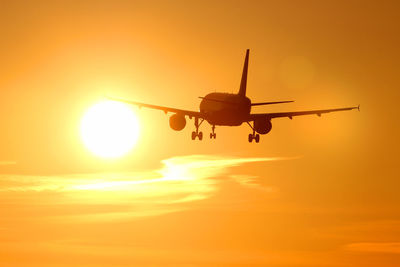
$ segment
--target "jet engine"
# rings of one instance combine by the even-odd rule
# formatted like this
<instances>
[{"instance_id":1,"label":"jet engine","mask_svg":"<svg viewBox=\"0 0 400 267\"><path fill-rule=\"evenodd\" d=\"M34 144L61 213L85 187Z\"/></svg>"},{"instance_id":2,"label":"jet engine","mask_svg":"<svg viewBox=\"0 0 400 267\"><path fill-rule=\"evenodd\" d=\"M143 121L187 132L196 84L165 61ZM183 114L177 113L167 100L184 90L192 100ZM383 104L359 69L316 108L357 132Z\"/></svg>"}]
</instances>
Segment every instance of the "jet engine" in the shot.
<instances>
[{"instance_id":1,"label":"jet engine","mask_svg":"<svg viewBox=\"0 0 400 267\"><path fill-rule=\"evenodd\" d=\"M254 128L257 133L262 134L266 134L270 132L272 128L272 124L270 120L266 118L264 119L258 119L254 121Z\"/></svg>"},{"instance_id":2,"label":"jet engine","mask_svg":"<svg viewBox=\"0 0 400 267\"><path fill-rule=\"evenodd\" d=\"M185 128L186 122L185 116L179 114L175 114L171 116L169 120L169 124L172 129L176 131L180 131Z\"/></svg>"}]
</instances>

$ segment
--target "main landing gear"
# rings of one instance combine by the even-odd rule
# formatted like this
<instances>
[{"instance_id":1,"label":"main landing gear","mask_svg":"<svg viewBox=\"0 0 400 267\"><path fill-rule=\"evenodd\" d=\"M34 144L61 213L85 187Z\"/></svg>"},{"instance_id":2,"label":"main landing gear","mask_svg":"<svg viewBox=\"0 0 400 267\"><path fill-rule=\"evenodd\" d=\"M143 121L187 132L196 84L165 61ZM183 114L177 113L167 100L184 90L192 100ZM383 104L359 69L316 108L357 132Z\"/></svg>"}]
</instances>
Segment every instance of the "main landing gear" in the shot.
<instances>
[{"instance_id":1,"label":"main landing gear","mask_svg":"<svg viewBox=\"0 0 400 267\"><path fill-rule=\"evenodd\" d=\"M253 131L253 133L250 133L248 136L248 141L251 143L254 139L256 143L259 143L260 139L260 136L257 132L257 134L255 133L254 122L253 123L253 127L248 121L247 123Z\"/></svg>"},{"instance_id":2,"label":"main landing gear","mask_svg":"<svg viewBox=\"0 0 400 267\"><path fill-rule=\"evenodd\" d=\"M254 139L256 143L259 143L260 138L259 134L256 134L252 133L254 134L249 134L248 137L248 141L251 142L252 142Z\"/></svg>"},{"instance_id":3,"label":"main landing gear","mask_svg":"<svg viewBox=\"0 0 400 267\"><path fill-rule=\"evenodd\" d=\"M200 131L199 133L199 128L202 123L204 120L203 118L200 122L199 124L199 120L196 116L195 121L195 123L196 131L193 131L192 134L192 140L195 140L197 136L199 140L202 140L203 138L203 133Z\"/></svg>"},{"instance_id":4,"label":"main landing gear","mask_svg":"<svg viewBox=\"0 0 400 267\"><path fill-rule=\"evenodd\" d=\"M203 123L204 119L200 119L202 120L199 122L199 118L195 118L195 124L196 130L192 132L192 134L191 136L192 140L195 140L197 136L199 140L202 140L203 138L203 133L200 131L199 130L200 125ZM210 134L210 139L216 139L215 126L216 125L212 125L212 132Z\"/></svg>"}]
</instances>

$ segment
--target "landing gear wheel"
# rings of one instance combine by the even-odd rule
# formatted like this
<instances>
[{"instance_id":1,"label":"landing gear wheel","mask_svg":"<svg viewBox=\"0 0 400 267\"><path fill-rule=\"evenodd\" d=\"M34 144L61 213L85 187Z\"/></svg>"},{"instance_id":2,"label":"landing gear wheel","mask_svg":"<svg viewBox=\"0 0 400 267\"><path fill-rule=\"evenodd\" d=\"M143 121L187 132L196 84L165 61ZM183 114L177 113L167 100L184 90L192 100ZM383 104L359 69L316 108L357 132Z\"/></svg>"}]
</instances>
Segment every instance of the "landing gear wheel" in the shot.
<instances>
[{"instance_id":1,"label":"landing gear wheel","mask_svg":"<svg viewBox=\"0 0 400 267\"><path fill-rule=\"evenodd\" d=\"M196 130L192 132L192 140L195 140L197 136L200 139L198 140L202 140L203 136L203 133L201 132L199 132L199 128L202 123L205 120L203 119L202 118L199 124L199 118L197 117L195 117L195 126Z\"/></svg>"},{"instance_id":2,"label":"landing gear wheel","mask_svg":"<svg viewBox=\"0 0 400 267\"><path fill-rule=\"evenodd\" d=\"M254 135L250 134L248 136L248 141L251 143L253 140L253 136Z\"/></svg>"},{"instance_id":3,"label":"landing gear wheel","mask_svg":"<svg viewBox=\"0 0 400 267\"><path fill-rule=\"evenodd\" d=\"M258 134L256 134L254 140L255 138L255 142L258 143L259 143L260 139L260 135Z\"/></svg>"},{"instance_id":4,"label":"landing gear wheel","mask_svg":"<svg viewBox=\"0 0 400 267\"><path fill-rule=\"evenodd\" d=\"M215 126L216 125L212 125L212 132L210 134L210 139L214 139L212 138L216 139Z\"/></svg>"}]
</instances>

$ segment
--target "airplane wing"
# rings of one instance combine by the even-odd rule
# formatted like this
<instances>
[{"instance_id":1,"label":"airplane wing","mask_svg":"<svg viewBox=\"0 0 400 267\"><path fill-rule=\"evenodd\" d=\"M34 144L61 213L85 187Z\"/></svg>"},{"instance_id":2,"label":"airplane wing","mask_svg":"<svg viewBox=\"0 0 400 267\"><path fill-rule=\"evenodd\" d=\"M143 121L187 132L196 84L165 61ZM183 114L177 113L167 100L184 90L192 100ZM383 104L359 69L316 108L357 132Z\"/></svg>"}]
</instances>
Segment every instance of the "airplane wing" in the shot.
<instances>
[{"instance_id":1,"label":"airplane wing","mask_svg":"<svg viewBox=\"0 0 400 267\"><path fill-rule=\"evenodd\" d=\"M191 119L192 117L205 119L205 117L203 113L196 111L194 111L179 109L168 107L155 105L139 102L116 98L111 97L107 97L111 100L118 101L138 106L139 108L144 107L152 109L160 110L167 114L168 112L175 113L187 116Z\"/></svg>"},{"instance_id":2,"label":"airplane wing","mask_svg":"<svg viewBox=\"0 0 400 267\"><path fill-rule=\"evenodd\" d=\"M360 110L359 109L360 106L355 107L351 107L341 108L331 109L317 110L305 111L287 112L267 113L254 114L250 114L248 122L249 121L251 121L255 120L259 118L266 118L271 119L276 118L287 117L291 119L295 116L312 115L316 115L321 116L321 114L340 111L344 111L356 109Z\"/></svg>"}]
</instances>

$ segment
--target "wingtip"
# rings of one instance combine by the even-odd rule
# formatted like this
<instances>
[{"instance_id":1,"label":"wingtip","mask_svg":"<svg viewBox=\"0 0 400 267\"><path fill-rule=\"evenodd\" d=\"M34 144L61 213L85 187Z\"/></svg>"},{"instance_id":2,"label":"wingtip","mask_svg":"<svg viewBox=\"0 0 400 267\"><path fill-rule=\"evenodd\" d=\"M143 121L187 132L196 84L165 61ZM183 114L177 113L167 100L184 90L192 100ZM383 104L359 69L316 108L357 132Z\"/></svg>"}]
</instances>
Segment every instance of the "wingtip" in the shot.
<instances>
[{"instance_id":1,"label":"wingtip","mask_svg":"<svg viewBox=\"0 0 400 267\"><path fill-rule=\"evenodd\" d=\"M359 112L360 110L360 103L357 108L358 110Z\"/></svg>"}]
</instances>

